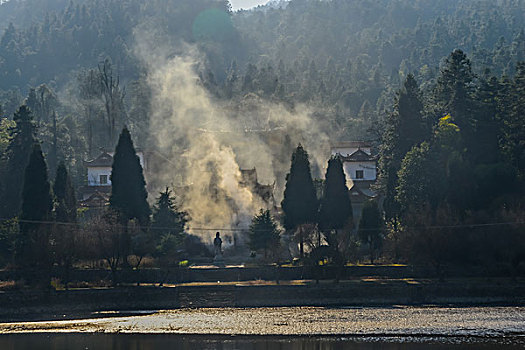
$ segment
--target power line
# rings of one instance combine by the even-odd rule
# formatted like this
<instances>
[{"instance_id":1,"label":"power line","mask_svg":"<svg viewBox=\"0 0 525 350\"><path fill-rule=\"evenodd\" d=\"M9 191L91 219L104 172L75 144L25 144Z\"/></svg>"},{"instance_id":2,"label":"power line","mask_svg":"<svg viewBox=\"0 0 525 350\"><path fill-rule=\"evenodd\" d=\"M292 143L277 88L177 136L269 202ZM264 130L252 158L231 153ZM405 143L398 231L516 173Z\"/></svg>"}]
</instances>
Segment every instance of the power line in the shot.
<instances>
[{"instance_id":1,"label":"power line","mask_svg":"<svg viewBox=\"0 0 525 350\"><path fill-rule=\"evenodd\" d=\"M514 222L503 222L489 223L467 224L443 225L419 226L408 226L404 229L415 230L420 229L420 230L443 229L470 228L493 227L502 226L525 225L525 222L519 221ZM80 227L87 225L80 223L74 223L38 220L22 220L18 219L17 222L22 223L49 225L73 226ZM250 227L240 228L236 228L228 227L230 228L221 227L223 228L203 227L190 227L190 231L218 231L237 232L248 231ZM170 230L180 228L178 227L174 227L134 226L137 228L155 230ZM117 224L111 224L113 225L105 224L106 227L123 228L127 226ZM362 231L368 231L382 229L381 227L362 229ZM7 221L13 219L0 218L0 221Z\"/></svg>"}]
</instances>

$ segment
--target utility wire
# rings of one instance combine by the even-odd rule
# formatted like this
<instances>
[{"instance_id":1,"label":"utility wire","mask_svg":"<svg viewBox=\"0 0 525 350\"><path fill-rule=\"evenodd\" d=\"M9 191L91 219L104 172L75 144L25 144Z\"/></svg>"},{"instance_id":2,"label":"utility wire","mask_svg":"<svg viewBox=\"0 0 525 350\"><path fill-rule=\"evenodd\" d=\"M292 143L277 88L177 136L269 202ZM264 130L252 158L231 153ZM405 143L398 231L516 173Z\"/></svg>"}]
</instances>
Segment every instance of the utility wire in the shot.
<instances>
[{"instance_id":1,"label":"utility wire","mask_svg":"<svg viewBox=\"0 0 525 350\"><path fill-rule=\"evenodd\" d=\"M489 227L507 226L520 225L525 225L525 222L519 221L514 222L506 222L488 223L468 224L446 225L418 226L409 226L404 229L420 229L424 230L437 229L474 228ZM79 223L74 223L50 221L32 220L22 220L18 219L17 222L21 223L58 225L67 226L86 226L85 224ZM226 231L230 232L245 231L249 230L249 227L243 228L225 228L197 227L191 227L189 231ZM134 226L137 228L155 230L170 230L180 228L178 227L158 227ZM112 225L105 225L106 227L123 228L126 226L118 224L114 224ZM363 231L369 231L383 229L382 227L377 227L373 228L361 229ZM12 219L0 218L0 221L7 221Z\"/></svg>"}]
</instances>

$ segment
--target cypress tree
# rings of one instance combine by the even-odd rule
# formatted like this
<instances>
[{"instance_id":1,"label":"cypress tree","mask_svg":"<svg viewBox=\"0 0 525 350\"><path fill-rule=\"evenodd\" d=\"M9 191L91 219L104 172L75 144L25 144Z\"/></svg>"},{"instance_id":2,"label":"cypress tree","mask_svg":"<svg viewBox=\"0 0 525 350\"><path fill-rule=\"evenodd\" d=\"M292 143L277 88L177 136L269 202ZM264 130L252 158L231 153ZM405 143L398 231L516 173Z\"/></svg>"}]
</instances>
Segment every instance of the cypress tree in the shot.
<instances>
[{"instance_id":1,"label":"cypress tree","mask_svg":"<svg viewBox=\"0 0 525 350\"><path fill-rule=\"evenodd\" d=\"M308 223L315 223L318 206L318 202L311 174L310 165L308 154L300 144L299 144L292 156L290 172L287 174L284 195L281 205L284 213L284 227L287 229L295 229L301 225ZM299 230L300 240L300 252L302 258L304 254L304 246L302 229Z\"/></svg>"},{"instance_id":2,"label":"cypress tree","mask_svg":"<svg viewBox=\"0 0 525 350\"><path fill-rule=\"evenodd\" d=\"M383 221L377 202L374 200L368 200L363 207L363 208L359 226L358 235L361 241L369 246L370 262L374 264L374 255L381 247L383 238L382 234L383 230Z\"/></svg>"},{"instance_id":3,"label":"cypress tree","mask_svg":"<svg viewBox=\"0 0 525 350\"><path fill-rule=\"evenodd\" d=\"M398 179L397 174L401 167L401 163L407 152L430 136L430 128L427 124L423 116L423 105L418 85L412 74L409 74L402 88L398 93L395 103L393 112L386 118L386 129L384 134L380 151L379 170L379 185L385 197L384 204L385 213L388 219L393 219L399 214L399 205L395 200L396 188L398 184Z\"/></svg>"},{"instance_id":4,"label":"cypress tree","mask_svg":"<svg viewBox=\"0 0 525 350\"><path fill-rule=\"evenodd\" d=\"M22 202L22 209L20 215L20 232L17 238L15 257L15 261L22 270L28 282L40 282L44 285L48 284L50 277L50 269L51 265L49 239L51 214L52 210L52 200L47 172L47 167L39 144L35 144L31 153L23 181Z\"/></svg>"},{"instance_id":5,"label":"cypress tree","mask_svg":"<svg viewBox=\"0 0 525 350\"><path fill-rule=\"evenodd\" d=\"M124 226L121 234L117 235L123 258L123 262L126 267L129 267L128 257L133 248L139 256L144 256L144 250L150 237L147 237L145 227L149 225L151 211L147 199L146 185L140 160L136 153L128 128L124 128L120 135L113 159L111 178L112 188L110 199L110 208L117 213L119 222ZM134 237L131 236L128 226L130 220L136 219L140 226L140 230L134 232Z\"/></svg>"},{"instance_id":6,"label":"cypress tree","mask_svg":"<svg viewBox=\"0 0 525 350\"><path fill-rule=\"evenodd\" d=\"M141 226L145 226L149 224L151 210L147 201L147 192L145 186L146 185L141 164L136 152L128 129L125 127L120 135L113 160L112 171L111 175L112 189L110 200L110 207L118 212L122 223L125 224L132 219L137 219Z\"/></svg>"},{"instance_id":7,"label":"cypress tree","mask_svg":"<svg viewBox=\"0 0 525 350\"><path fill-rule=\"evenodd\" d=\"M73 186L64 162L60 162L57 168L53 189L55 197L55 204L54 213L56 224L52 233L53 251L55 260L64 270L63 281L67 287L69 279L69 272L77 252L75 248L75 236L76 228L74 224L77 222L77 204Z\"/></svg>"},{"instance_id":8,"label":"cypress tree","mask_svg":"<svg viewBox=\"0 0 525 350\"><path fill-rule=\"evenodd\" d=\"M20 213L21 205L21 199L24 177L24 172L28 164L29 157L32 151L35 140L36 128L29 108L22 105L14 115L15 127L10 130L10 134L11 140L7 148L5 156L6 165L1 174L4 189L2 195L3 197L0 202L0 217L5 218L12 218Z\"/></svg>"},{"instance_id":9,"label":"cypress tree","mask_svg":"<svg viewBox=\"0 0 525 350\"><path fill-rule=\"evenodd\" d=\"M74 188L70 177L65 166L64 162L60 162L57 168L53 189L56 201L55 212L55 218L58 223L77 223L77 214L76 210L77 204Z\"/></svg>"},{"instance_id":10,"label":"cypress tree","mask_svg":"<svg viewBox=\"0 0 525 350\"><path fill-rule=\"evenodd\" d=\"M339 157L332 157L328 162L328 166L325 178L323 196L321 200L319 215L319 225L321 230L330 235L333 230L341 229L351 222L352 218L352 207L349 195L342 163Z\"/></svg>"}]
</instances>

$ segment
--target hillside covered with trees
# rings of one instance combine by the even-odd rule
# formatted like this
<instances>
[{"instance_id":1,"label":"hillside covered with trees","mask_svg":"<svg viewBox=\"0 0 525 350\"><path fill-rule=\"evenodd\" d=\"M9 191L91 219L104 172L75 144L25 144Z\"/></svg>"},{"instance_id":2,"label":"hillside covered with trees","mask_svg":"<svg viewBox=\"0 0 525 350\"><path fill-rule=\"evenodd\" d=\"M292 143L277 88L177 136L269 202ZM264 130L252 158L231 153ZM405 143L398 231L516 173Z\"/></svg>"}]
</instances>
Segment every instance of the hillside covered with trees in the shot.
<instances>
[{"instance_id":1,"label":"hillside covered with trees","mask_svg":"<svg viewBox=\"0 0 525 350\"><path fill-rule=\"evenodd\" d=\"M210 104L235 114L239 129L248 130L250 114L260 113L259 105L279 106L286 118L304 106L310 119L327 127L329 141L368 140L376 146L380 175L375 188L381 200L367 205L356 243L338 238L341 231L357 223L348 218L353 207L337 194L346 187L340 164L332 158L325 180L314 181L320 169L311 172L306 143L295 150L289 176L273 180L283 185L283 227L300 232L300 256L304 255L303 241L315 242L300 225L314 226L320 248L322 230L327 243L336 246L338 262L352 259L352 244L369 245L370 260L432 263L438 269L446 263L478 264L494 261L518 266L525 250L523 227L525 178L525 0L438 0L433 2L414 0L295 0L233 13L227 1L211 0L71 0L10 0L0 5L0 140L1 250L14 249L12 242L23 200L21 195L29 180L24 175L28 164L49 175L43 181L47 197L49 180L68 170L67 186L77 188L86 181L82 162L95 156L100 148L115 149L121 129L137 148L155 148L149 118L165 111L158 101L150 68L160 62L146 62L138 47L143 37L167 48L166 58L185 54L188 49L200 57L191 66L196 72L195 92L203 92ZM158 234L159 247L148 247L161 261L184 242L182 232L191 221L183 202L177 204L167 183L152 212L148 206L142 168L135 163L141 214L125 216L126 235L133 219L138 233L150 224L150 214L179 227L178 232ZM252 220L252 246L266 251L275 248L279 229L268 211L262 211ZM45 221L52 215L51 200L64 206L65 199L45 198L46 210L36 219ZM205 134L213 121L200 125L198 115L193 124L176 125L178 129L196 129ZM269 123L262 133L290 133L281 122ZM119 223L119 219L107 216L104 223L94 222L96 233ZM280 153L288 160L295 146L286 137ZM256 226L266 231L272 244L258 241ZM336 223L331 216L336 207L343 213ZM21 231L31 235L33 228L21 223ZM200 111L199 100L185 112ZM295 167L302 169L299 182L293 174ZM136 160L132 144L129 153L130 164ZM122 172L125 195L127 170ZM180 140L183 149L190 141Z\"/></svg>"}]
</instances>

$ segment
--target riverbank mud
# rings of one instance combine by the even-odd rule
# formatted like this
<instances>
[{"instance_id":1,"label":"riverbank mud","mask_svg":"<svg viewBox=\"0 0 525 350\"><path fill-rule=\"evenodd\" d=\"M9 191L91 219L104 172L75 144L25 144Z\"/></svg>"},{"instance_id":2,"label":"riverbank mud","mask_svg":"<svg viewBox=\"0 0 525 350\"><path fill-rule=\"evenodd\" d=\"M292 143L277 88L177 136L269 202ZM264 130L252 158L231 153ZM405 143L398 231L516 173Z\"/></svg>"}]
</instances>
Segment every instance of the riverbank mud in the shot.
<instances>
[{"instance_id":1,"label":"riverbank mud","mask_svg":"<svg viewBox=\"0 0 525 350\"><path fill-rule=\"evenodd\" d=\"M99 332L110 333L139 333L143 334L164 333L194 335L200 334L219 335L315 336L418 337L525 337L525 307L400 307L361 308L280 307L276 308L209 308L169 310L138 316L91 318L79 320L7 323L0 323L0 334L37 332L50 333L72 332L91 333Z\"/></svg>"}]
</instances>

